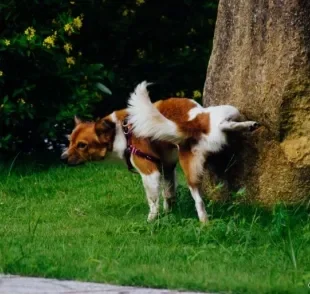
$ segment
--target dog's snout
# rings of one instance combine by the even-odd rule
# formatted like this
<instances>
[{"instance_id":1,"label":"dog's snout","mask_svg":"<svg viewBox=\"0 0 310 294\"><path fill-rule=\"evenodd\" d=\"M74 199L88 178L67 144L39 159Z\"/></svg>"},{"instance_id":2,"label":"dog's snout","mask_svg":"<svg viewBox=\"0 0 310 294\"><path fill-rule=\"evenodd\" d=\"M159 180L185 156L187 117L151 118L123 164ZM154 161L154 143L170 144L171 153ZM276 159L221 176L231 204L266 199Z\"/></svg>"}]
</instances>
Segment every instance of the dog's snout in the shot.
<instances>
[{"instance_id":1,"label":"dog's snout","mask_svg":"<svg viewBox=\"0 0 310 294\"><path fill-rule=\"evenodd\" d=\"M62 162L63 161L65 163L67 163L68 159L68 157L67 153L63 153L60 158Z\"/></svg>"},{"instance_id":2,"label":"dog's snout","mask_svg":"<svg viewBox=\"0 0 310 294\"><path fill-rule=\"evenodd\" d=\"M77 157L73 155L74 156L70 155L70 157L67 153L63 153L60 157L61 161L64 163L69 166L75 166L80 164L84 162L82 161Z\"/></svg>"}]
</instances>

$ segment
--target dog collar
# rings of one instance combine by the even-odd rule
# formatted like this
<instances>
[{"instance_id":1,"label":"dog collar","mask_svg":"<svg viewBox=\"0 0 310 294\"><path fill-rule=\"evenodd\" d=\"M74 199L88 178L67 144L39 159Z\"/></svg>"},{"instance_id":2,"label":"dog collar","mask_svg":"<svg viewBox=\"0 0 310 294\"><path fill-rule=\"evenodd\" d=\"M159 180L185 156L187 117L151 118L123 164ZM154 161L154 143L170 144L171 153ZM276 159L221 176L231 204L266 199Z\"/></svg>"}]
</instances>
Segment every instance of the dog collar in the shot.
<instances>
[{"instance_id":1,"label":"dog collar","mask_svg":"<svg viewBox=\"0 0 310 294\"><path fill-rule=\"evenodd\" d=\"M132 145L132 131L127 119L126 117L122 123L123 132L125 136L127 144L127 146L124 152L124 155L127 165L129 171L136 173L136 171L134 171L134 167L131 162L130 157L131 159L131 155L135 155L155 163L159 165L161 164L161 162L159 158L155 157L144 152Z\"/></svg>"}]
</instances>

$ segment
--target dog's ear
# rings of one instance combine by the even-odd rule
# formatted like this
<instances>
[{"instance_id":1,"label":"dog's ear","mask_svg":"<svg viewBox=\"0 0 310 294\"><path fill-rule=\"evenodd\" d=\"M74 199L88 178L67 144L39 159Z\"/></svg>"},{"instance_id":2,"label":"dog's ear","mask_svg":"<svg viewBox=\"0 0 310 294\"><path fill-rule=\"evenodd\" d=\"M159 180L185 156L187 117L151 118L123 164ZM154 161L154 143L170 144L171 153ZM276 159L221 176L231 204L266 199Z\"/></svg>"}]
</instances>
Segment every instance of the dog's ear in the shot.
<instances>
[{"instance_id":1,"label":"dog's ear","mask_svg":"<svg viewBox=\"0 0 310 294\"><path fill-rule=\"evenodd\" d=\"M74 121L76 126L82 122L80 118L79 117L75 115L74 117Z\"/></svg>"},{"instance_id":2,"label":"dog's ear","mask_svg":"<svg viewBox=\"0 0 310 294\"><path fill-rule=\"evenodd\" d=\"M98 118L95 123L95 131L98 136L103 133L107 131L115 129L115 123L113 122L108 118L104 118L100 119Z\"/></svg>"}]
</instances>

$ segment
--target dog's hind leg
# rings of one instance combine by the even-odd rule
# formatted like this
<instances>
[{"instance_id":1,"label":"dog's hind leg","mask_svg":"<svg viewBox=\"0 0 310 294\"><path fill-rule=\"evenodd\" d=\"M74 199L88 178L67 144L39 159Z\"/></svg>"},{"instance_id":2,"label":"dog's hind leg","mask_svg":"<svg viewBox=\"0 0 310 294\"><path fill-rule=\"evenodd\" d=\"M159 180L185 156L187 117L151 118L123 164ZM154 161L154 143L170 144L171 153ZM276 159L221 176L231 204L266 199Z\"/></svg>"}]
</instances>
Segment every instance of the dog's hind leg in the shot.
<instances>
[{"instance_id":1,"label":"dog's hind leg","mask_svg":"<svg viewBox=\"0 0 310 294\"><path fill-rule=\"evenodd\" d=\"M258 128L259 126L259 124L257 122L253 121L247 121L241 122L229 121L225 120L219 124L219 128L223 131L242 131L247 130L252 131Z\"/></svg>"},{"instance_id":2,"label":"dog's hind leg","mask_svg":"<svg viewBox=\"0 0 310 294\"><path fill-rule=\"evenodd\" d=\"M202 175L204 170L204 166L205 158L203 150L199 150L197 145L195 146L180 146L179 153L179 158L180 164L183 170L192 196L195 202L195 205L199 219L200 221L204 223L208 221L208 217L206 211L204 202L202 198L199 190L201 182Z\"/></svg>"},{"instance_id":3,"label":"dog's hind leg","mask_svg":"<svg viewBox=\"0 0 310 294\"><path fill-rule=\"evenodd\" d=\"M172 210L171 209L173 205L176 201L176 175L175 166L171 166L173 167L163 167L163 178L164 182L163 193L163 207L165 212L167 213Z\"/></svg>"}]
</instances>

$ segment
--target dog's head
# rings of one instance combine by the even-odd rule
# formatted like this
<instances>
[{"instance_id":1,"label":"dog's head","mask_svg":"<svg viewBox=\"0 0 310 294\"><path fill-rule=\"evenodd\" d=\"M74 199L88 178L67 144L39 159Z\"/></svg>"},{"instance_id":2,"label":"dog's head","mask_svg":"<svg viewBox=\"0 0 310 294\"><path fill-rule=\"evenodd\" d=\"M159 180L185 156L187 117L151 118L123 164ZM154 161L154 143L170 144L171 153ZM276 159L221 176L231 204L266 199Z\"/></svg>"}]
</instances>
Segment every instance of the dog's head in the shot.
<instances>
[{"instance_id":1,"label":"dog's head","mask_svg":"<svg viewBox=\"0 0 310 294\"><path fill-rule=\"evenodd\" d=\"M115 133L115 125L109 118L109 117L98 120L95 122L82 122L79 118L75 117L75 127L72 132L68 137L69 141L69 147L61 154L61 159L70 165L75 165L83 163L86 161L90 161L101 160L106 156L107 152L112 150Z\"/></svg>"}]
</instances>

